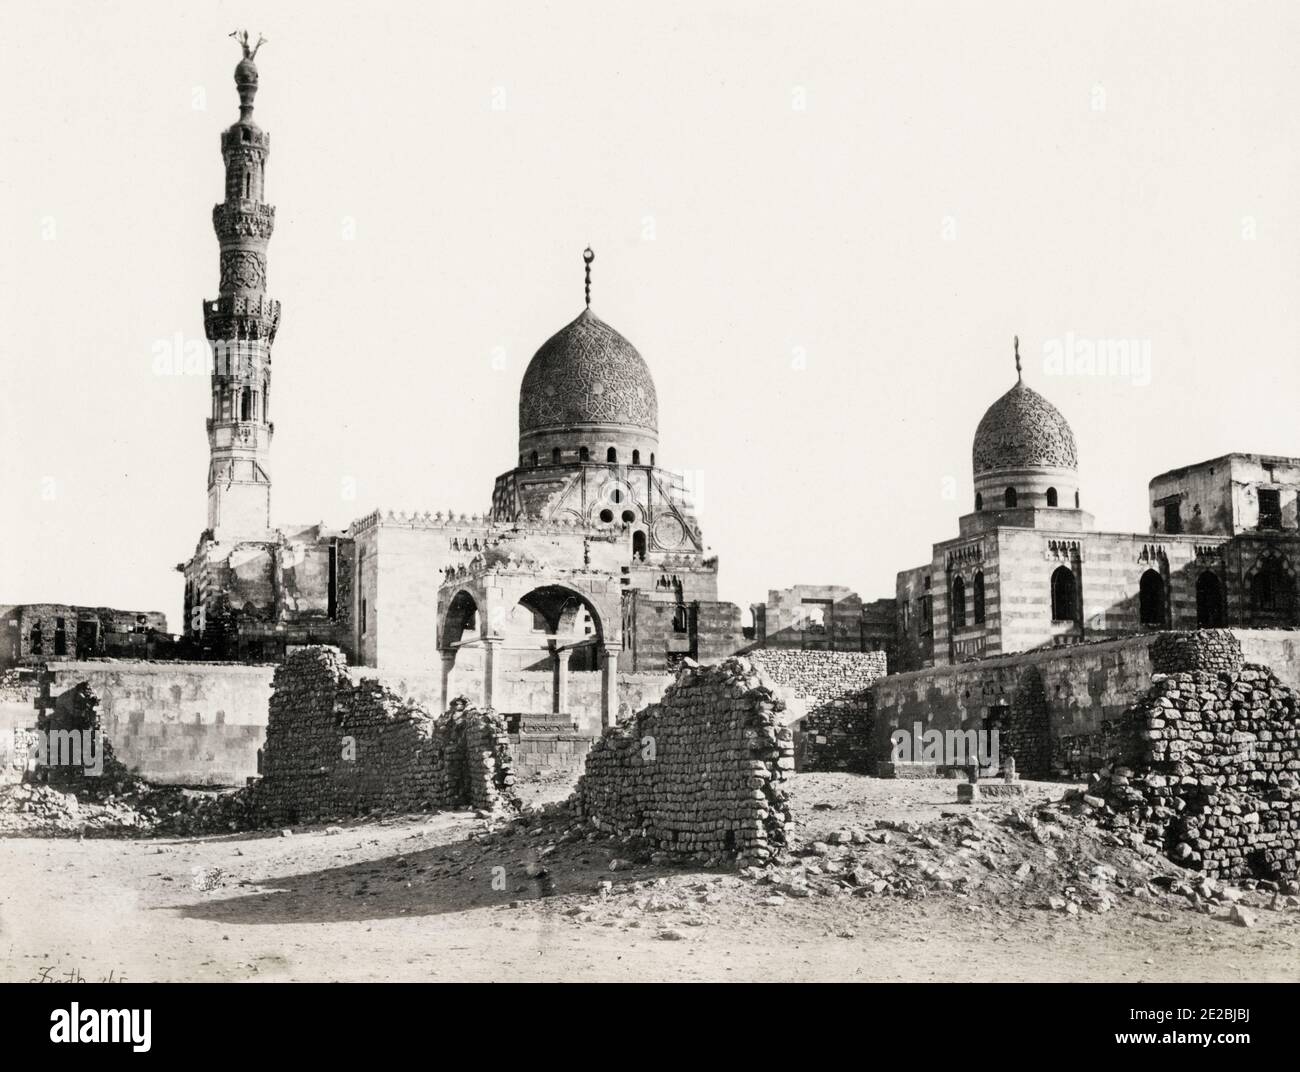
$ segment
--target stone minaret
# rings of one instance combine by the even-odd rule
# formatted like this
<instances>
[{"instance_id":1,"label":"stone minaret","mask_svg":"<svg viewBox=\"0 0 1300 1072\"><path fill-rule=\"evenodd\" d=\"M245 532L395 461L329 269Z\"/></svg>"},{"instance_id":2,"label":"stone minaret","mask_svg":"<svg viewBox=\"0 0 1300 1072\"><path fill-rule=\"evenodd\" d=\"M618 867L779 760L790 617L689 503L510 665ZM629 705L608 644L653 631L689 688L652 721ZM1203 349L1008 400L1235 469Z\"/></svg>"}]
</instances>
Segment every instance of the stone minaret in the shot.
<instances>
[{"instance_id":1,"label":"stone minaret","mask_svg":"<svg viewBox=\"0 0 1300 1072\"><path fill-rule=\"evenodd\" d=\"M250 49L246 34L241 35L244 57L234 71L240 99L240 119L220 137L225 170L225 200L213 208L213 220L220 247L219 298L204 303L205 332L213 353L212 408L207 424L210 453L208 480L208 527L218 538L262 534L270 528L270 493L269 456L273 427L268 418L271 371L271 349L279 322L280 304L267 297L267 247L274 225L274 208L264 202L265 165L269 154L269 136L252 121L253 103L259 82L254 58L261 41Z\"/></svg>"}]
</instances>

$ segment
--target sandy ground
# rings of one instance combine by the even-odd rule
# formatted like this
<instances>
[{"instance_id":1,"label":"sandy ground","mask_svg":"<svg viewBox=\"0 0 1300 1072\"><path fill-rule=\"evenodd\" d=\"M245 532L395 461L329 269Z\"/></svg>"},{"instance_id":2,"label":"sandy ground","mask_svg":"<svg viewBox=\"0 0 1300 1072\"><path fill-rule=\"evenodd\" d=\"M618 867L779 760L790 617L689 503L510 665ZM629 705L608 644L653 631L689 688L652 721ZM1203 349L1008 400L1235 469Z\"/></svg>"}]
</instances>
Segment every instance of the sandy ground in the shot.
<instances>
[{"instance_id":1,"label":"sandy ground","mask_svg":"<svg viewBox=\"0 0 1300 1072\"><path fill-rule=\"evenodd\" d=\"M990 883L975 890L932 892L922 897L829 895L775 898L773 889L730 868L629 861L626 847L604 840L566 840L549 830L491 834L487 823L464 812L293 831L181 840L12 839L0 841L0 980L113 979L132 981L215 980L1186 980L1295 980L1300 977L1300 911L1259 908L1249 929L1194 909L1181 897L1154 904L1126 896L1105 914L1064 915L1041 905L1041 889L1019 888L997 860L1029 859L1029 852L991 824L961 856L988 859ZM797 775L792 793L805 844L847 823L896 820L955 824L975 809L956 809L954 781L890 782L849 775ZM556 885L553 896L541 896L526 868L542 859ZM1093 842L1073 844L1065 853L1075 863L1101 859ZM1047 855L1033 866L1042 879L1055 881L1056 850L1031 848ZM905 832L872 852L911 852ZM561 797L564 786L533 787L535 797ZM989 804L977 811L994 820L1010 806ZM204 869L212 889L195 880L195 869ZM1043 786L1041 801L1061 788Z\"/></svg>"}]
</instances>

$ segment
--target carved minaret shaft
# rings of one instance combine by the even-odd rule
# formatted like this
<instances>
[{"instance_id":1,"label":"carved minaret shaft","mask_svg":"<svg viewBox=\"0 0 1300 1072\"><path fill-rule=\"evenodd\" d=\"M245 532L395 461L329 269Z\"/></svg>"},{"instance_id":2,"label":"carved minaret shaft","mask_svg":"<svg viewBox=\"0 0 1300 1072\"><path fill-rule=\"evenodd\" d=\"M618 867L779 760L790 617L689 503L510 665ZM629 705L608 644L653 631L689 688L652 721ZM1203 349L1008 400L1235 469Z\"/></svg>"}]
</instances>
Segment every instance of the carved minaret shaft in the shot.
<instances>
[{"instance_id":1,"label":"carved minaret shaft","mask_svg":"<svg viewBox=\"0 0 1300 1072\"><path fill-rule=\"evenodd\" d=\"M253 102L259 83L254 58L257 48L250 49L243 35L244 57L234 72L240 99L240 119L220 137L225 170L225 200L213 208L213 221L220 247L219 298L204 303L205 332L213 353L212 408L207 424L210 453L208 480L208 528L227 535L261 534L270 528L270 494L269 455L273 426L268 419L271 376L271 349L279 323L280 305L266 296L267 247L274 225L274 208L264 202L265 165L269 154L269 136L252 121Z\"/></svg>"}]
</instances>

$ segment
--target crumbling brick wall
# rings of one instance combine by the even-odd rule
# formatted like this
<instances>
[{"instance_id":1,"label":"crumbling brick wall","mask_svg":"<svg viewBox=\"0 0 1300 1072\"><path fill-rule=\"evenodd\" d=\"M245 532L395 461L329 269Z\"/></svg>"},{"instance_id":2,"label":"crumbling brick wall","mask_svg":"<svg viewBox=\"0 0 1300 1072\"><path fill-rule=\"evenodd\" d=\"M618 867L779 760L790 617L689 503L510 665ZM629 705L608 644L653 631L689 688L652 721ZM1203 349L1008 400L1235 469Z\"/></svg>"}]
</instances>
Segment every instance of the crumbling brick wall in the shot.
<instances>
[{"instance_id":1,"label":"crumbling brick wall","mask_svg":"<svg viewBox=\"0 0 1300 1072\"><path fill-rule=\"evenodd\" d=\"M256 788L256 808L263 820L276 825L371 813L514 805L513 775L504 721L493 712L474 710L463 699L453 702L451 710L437 718L369 678L353 685L343 653L332 646L299 649L276 672L270 704L262 777Z\"/></svg>"},{"instance_id":2,"label":"crumbling brick wall","mask_svg":"<svg viewBox=\"0 0 1300 1072\"><path fill-rule=\"evenodd\" d=\"M1126 713L1115 736L1116 759L1092 788L1089 801L1106 825L1136 831L1184 865L1227 879L1295 877L1300 868L1300 698L1265 666L1241 663L1235 638L1221 631L1207 631L1193 642L1167 646L1163 665L1171 665L1175 650L1195 666L1232 666L1235 649L1236 669L1196 669L1155 676L1150 690Z\"/></svg>"},{"instance_id":3,"label":"crumbling brick wall","mask_svg":"<svg viewBox=\"0 0 1300 1072\"><path fill-rule=\"evenodd\" d=\"M1223 629L1163 632L1157 636L1150 649L1151 668L1157 673L1172 673L1195 671L1237 673L1244 662L1240 642L1231 631Z\"/></svg>"},{"instance_id":4,"label":"crumbling brick wall","mask_svg":"<svg viewBox=\"0 0 1300 1072\"><path fill-rule=\"evenodd\" d=\"M751 653L755 662L766 677L807 699L808 709L799 726L799 769L811 771L849 771L861 773L874 771L877 757L873 748L874 708L869 686L887 673L885 652L843 652L761 649Z\"/></svg>"},{"instance_id":5,"label":"crumbling brick wall","mask_svg":"<svg viewBox=\"0 0 1300 1072\"><path fill-rule=\"evenodd\" d=\"M784 704L763 684L752 662L736 657L711 667L686 666L660 702L638 712L629 725L608 729L592 748L574 796L581 816L599 829L623 836L643 836L664 850L677 853L734 853L748 861L765 862L785 844L784 824L791 817L782 783L793 766L792 734L778 719Z\"/></svg>"}]
</instances>

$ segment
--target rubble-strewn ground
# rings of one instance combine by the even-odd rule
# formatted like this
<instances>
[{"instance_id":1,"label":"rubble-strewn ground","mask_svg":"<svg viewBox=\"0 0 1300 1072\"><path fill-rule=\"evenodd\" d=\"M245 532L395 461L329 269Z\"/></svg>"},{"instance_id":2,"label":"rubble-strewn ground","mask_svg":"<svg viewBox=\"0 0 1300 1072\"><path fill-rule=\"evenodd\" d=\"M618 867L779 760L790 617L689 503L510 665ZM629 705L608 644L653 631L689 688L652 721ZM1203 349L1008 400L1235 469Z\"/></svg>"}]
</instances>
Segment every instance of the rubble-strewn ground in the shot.
<instances>
[{"instance_id":1,"label":"rubble-strewn ground","mask_svg":"<svg viewBox=\"0 0 1300 1072\"><path fill-rule=\"evenodd\" d=\"M1062 797L1063 785L1037 785L1029 799L958 807L953 780L887 781L849 775L799 774L790 785L796 819L791 852L779 868L742 874L724 864L676 863L576 830L562 809L505 824L460 812L295 829L291 835L239 833L195 839L13 838L0 840L0 979L127 977L131 980L545 979L1038 980L1294 980L1300 977L1300 907L1293 890L1228 890L1204 884L1149 849L1135 849L1048 800ZM526 799L551 802L567 796L568 785L553 780L523 785Z\"/></svg>"}]
</instances>

